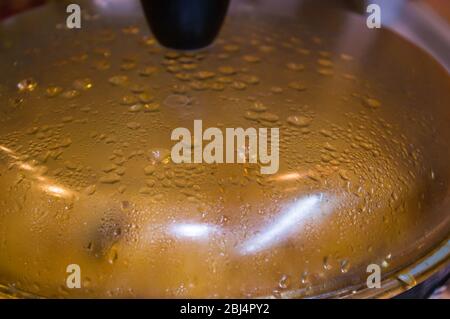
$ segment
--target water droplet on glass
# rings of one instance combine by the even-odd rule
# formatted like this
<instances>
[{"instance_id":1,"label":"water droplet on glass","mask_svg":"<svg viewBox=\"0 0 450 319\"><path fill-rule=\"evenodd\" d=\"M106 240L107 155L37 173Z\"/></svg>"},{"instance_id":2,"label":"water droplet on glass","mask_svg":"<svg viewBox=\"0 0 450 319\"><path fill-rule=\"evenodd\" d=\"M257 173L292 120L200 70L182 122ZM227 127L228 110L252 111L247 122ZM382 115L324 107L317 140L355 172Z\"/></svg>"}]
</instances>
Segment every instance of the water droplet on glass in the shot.
<instances>
[{"instance_id":1,"label":"water droplet on glass","mask_svg":"<svg viewBox=\"0 0 450 319\"><path fill-rule=\"evenodd\" d=\"M300 115L292 115L294 116L290 116L287 118L287 122L292 125L298 127L306 127L310 125L312 121L312 119L308 117Z\"/></svg>"},{"instance_id":2,"label":"water droplet on glass","mask_svg":"<svg viewBox=\"0 0 450 319\"><path fill-rule=\"evenodd\" d=\"M288 289L290 286L291 281L289 276L284 274L280 279L278 285L280 289Z\"/></svg>"},{"instance_id":3,"label":"water droplet on glass","mask_svg":"<svg viewBox=\"0 0 450 319\"><path fill-rule=\"evenodd\" d=\"M306 86L303 83L299 82L290 82L288 85L288 87L294 89L298 91L304 91L306 90Z\"/></svg>"},{"instance_id":4,"label":"water droplet on glass","mask_svg":"<svg viewBox=\"0 0 450 319\"><path fill-rule=\"evenodd\" d=\"M35 90L38 84L37 83L33 78L25 78L27 79L21 80L17 85L17 87L21 93L26 91L30 92Z\"/></svg>"},{"instance_id":5,"label":"water droplet on glass","mask_svg":"<svg viewBox=\"0 0 450 319\"><path fill-rule=\"evenodd\" d=\"M61 87L57 86L51 86L46 89L46 96L52 98L50 97L55 97L61 93L63 89Z\"/></svg>"},{"instance_id":6,"label":"water droplet on glass","mask_svg":"<svg viewBox=\"0 0 450 319\"><path fill-rule=\"evenodd\" d=\"M101 177L99 181L102 183L107 184L113 184L119 182L121 179L121 177L115 173L113 172L111 173L109 173Z\"/></svg>"},{"instance_id":7,"label":"water droplet on glass","mask_svg":"<svg viewBox=\"0 0 450 319\"><path fill-rule=\"evenodd\" d=\"M381 106L381 102L375 99L371 98L367 98L364 100L364 104L368 107L373 108L377 108Z\"/></svg>"},{"instance_id":8,"label":"water droplet on glass","mask_svg":"<svg viewBox=\"0 0 450 319\"><path fill-rule=\"evenodd\" d=\"M87 78L82 78L84 79L78 79L73 82L73 86L75 89L82 90L88 90L92 88L93 87L93 83L91 79Z\"/></svg>"}]
</instances>

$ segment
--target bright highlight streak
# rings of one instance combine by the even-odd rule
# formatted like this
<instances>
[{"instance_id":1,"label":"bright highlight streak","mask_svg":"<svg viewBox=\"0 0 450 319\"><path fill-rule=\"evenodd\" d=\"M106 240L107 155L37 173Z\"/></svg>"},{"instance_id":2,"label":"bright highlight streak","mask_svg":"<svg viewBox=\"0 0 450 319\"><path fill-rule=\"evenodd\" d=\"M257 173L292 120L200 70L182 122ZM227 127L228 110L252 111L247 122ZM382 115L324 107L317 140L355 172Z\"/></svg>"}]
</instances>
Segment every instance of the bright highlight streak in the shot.
<instances>
[{"instance_id":1,"label":"bright highlight streak","mask_svg":"<svg viewBox=\"0 0 450 319\"><path fill-rule=\"evenodd\" d=\"M314 214L319 212L320 206L318 206L323 196L318 194L299 199L293 203L286 211L276 218L274 222L264 227L260 232L243 243L239 248L239 252L244 255L256 253L273 245L285 239L295 231L308 219L313 217Z\"/></svg>"},{"instance_id":2,"label":"bright highlight streak","mask_svg":"<svg viewBox=\"0 0 450 319\"><path fill-rule=\"evenodd\" d=\"M70 192L64 188L56 185L50 184L45 184L42 186L43 190L56 197L69 197L71 194L71 192Z\"/></svg>"},{"instance_id":3,"label":"bright highlight streak","mask_svg":"<svg viewBox=\"0 0 450 319\"><path fill-rule=\"evenodd\" d=\"M0 145L0 150L1 150L7 153L12 153L14 152L10 149L4 146Z\"/></svg>"},{"instance_id":4,"label":"bright highlight streak","mask_svg":"<svg viewBox=\"0 0 450 319\"><path fill-rule=\"evenodd\" d=\"M217 230L215 226L206 224L188 223L183 223L181 224L175 224L171 225L169 229L170 233L171 233L177 237L192 238L202 238L207 237L213 233Z\"/></svg>"},{"instance_id":5,"label":"bright highlight streak","mask_svg":"<svg viewBox=\"0 0 450 319\"><path fill-rule=\"evenodd\" d=\"M28 171L35 171L36 169L36 168L26 163L23 163L19 165L20 168Z\"/></svg>"}]
</instances>

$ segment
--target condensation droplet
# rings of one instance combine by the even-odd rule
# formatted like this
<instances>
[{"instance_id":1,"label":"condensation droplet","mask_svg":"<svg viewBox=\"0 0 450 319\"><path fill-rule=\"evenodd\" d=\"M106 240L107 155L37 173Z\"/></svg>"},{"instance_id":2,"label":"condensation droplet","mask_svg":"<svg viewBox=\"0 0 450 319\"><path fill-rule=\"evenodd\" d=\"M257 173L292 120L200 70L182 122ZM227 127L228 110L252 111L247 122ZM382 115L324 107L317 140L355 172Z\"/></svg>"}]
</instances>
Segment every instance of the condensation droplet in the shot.
<instances>
[{"instance_id":1,"label":"condensation droplet","mask_svg":"<svg viewBox=\"0 0 450 319\"><path fill-rule=\"evenodd\" d=\"M291 281L289 276L285 274L280 278L278 285L280 289L288 289L290 286Z\"/></svg>"},{"instance_id":2,"label":"condensation droplet","mask_svg":"<svg viewBox=\"0 0 450 319\"><path fill-rule=\"evenodd\" d=\"M364 104L367 106L371 108L377 108L381 106L381 102L376 99L371 98L367 98L364 100Z\"/></svg>"},{"instance_id":3,"label":"condensation droplet","mask_svg":"<svg viewBox=\"0 0 450 319\"><path fill-rule=\"evenodd\" d=\"M61 93L63 89L61 87L57 86L51 86L46 89L46 96L52 98L50 97L55 97Z\"/></svg>"},{"instance_id":4,"label":"condensation droplet","mask_svg":"<svg viewBox=\"0 0 450 319\"><path fill-rule=\"evenodd\" d=\"M306 90L306 86L303 83L299 82L290 82L288 85L288 87L294 89L298 91L304 91Z\"/></svg>"},{"instance_id":5,"label":"condensation droplet","mask_svg":"<svg viewBox=\"0 0 450 319\"><path fill-rule=\"evenodd\" d=\"M290 116L287 118L287 122L292 125L299 127L306 127L310 125L312 121L312 119L311 118L300 115L292 115L294 116Z\"/></svg>"},{"instance_id":6,"label":"condensation droplet","mask_svg":"<svg viewBox=\"0 0 450 319\"><path fill-rule=\"evenodd\" d=\"M33 78L27 78L25 79L20 81L17 85L17 87L20 92L24 92L26 91L30 92L35 90L38 84Z\"/></svg>"},{"instance_id":7,"label":"condensation droplet","mask_svg":"<svg viewBox=\"0 0 450 319\"><path fill-rule=\"evenodd\" d=\"M82 90L88 90L92 88L93 87L93 83L91 79L87 78L82 78L84 79L78 79L73 82L73 86L75 89Z\"/></svg>"},{"instance_id":8,"label":"condensation droplet","mask_svg":"<svg viewBox=\"0 0 450 319\"><path fill-rule=\"evenodd\" d=\"M100 178L99 182L106 184L113 184L119 182L121 179L121 177L115 173L113 172L114 173L109 173Z\"/></svg>"}]
</instances>

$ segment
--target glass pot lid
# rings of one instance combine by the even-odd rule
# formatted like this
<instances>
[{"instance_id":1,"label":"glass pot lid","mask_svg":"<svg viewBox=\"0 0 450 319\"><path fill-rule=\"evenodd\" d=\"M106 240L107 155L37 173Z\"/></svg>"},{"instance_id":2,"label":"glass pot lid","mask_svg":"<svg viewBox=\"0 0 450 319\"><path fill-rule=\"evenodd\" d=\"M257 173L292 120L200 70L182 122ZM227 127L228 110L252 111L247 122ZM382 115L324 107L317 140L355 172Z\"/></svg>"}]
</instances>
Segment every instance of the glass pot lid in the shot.
<instances>
[{"instance_id":1,"label":"glass pot lid","mask_svg":"<svg viewBox=\"0 0 450 319\"><path fill-rule=\"evenodd\" d=\"M449 231L450 87L448 72L425 53L389 30L367 30L364 18L345 11L311 7L282 14L261 11L245 2L231 8L217 42L202 51L176 52L160 47L146 27L137 1L85 2L80 2L83 12L82 29L67 29L64 3L54 3L5 21L0 28L0 262L0 282L6 291L49 297L250 297L317 296L349 287L365 287L368 265L378 265L384 279L419 259L444 240ZM193 136L189 149L205 148L208 143L201 134L209 127L225 134L227 128L279 129L279 164L276 173L262 174L263 163L174 163L172 131L183 127L194 133L194 120L202 120L202 133ZM75 290L67 286L73 265L79 265L81 288ZM249 154L248 148L234 150L237 156ZM402 281L413 287L414 278Z\"/></svg>"}]
</instances>

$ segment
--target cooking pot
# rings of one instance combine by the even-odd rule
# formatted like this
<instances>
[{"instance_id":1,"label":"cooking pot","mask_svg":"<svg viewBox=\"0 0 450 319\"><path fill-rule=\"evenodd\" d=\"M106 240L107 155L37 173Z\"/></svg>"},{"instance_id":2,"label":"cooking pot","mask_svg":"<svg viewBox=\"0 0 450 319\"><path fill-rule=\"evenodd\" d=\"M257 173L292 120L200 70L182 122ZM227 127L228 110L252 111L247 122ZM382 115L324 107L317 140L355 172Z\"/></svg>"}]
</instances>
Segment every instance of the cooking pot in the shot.
<instances>
[{"instance_id":1,"label":"cooking pot","mask_svg":"<svg viewBox=\"0 0 450 319\"><path fill-rule=\"evenodd\" d=\"M350 2L322 1L233 1L219 35L212 45L197 51L176 51L160 46L147 27L138 1L79 1L82 14L81 29L66 27L68 1L56 1L3 21L0 29L0 284L4 297L147 297L180 298L207 297L340 298L393 297L418 286L445 278L449 271L450 187L450 131L449 30L447 24L420 1L380 1L382 28L367 28L365 7ZM260 162L230 163L178 163L174 162L172 133L177 127L192 131L195 120L202 120L203 129L214 127L224 132L229 128L279 129L279 169L273 174L262 174ZM190 149L206 143L193 139ZM247 155L248 147L235 152Z\"/></svg>"}]
</instances>

